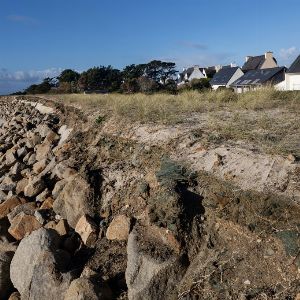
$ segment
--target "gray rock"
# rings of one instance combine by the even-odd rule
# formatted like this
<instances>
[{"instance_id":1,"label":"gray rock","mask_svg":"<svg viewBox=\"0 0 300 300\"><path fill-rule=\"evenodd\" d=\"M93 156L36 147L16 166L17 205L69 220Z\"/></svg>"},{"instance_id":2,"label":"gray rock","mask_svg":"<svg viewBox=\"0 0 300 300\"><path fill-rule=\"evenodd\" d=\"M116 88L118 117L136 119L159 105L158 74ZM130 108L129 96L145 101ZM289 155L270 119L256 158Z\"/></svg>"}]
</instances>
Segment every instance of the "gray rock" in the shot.
<instances>
[{"instance_id":1,"label":"gray rock","mask_svg":"<svg viewBox=\"0 0 300 300\"><path fill-rule=\"evenodd\" d=\"M144 235L139 233L137 230L133 230L129 236L127 247L127 253L128 257L126 273L126 281L128 288L128 296L129 300L151 300L160 299L163 294L165 299L177 299L177 292L176 288L179 282L182 278L187 267L186 265L179 256L166 252L164 256L154 257L152 253L147 253L147 248L144 249L148 239L144 240ZM157 247L162 247L158 250L152 252L162 254L162 249L167 247L155 240L151 243ZM142 240L143 246L143 250L142 251L138 240Z\"/></svg>"},{"instance_id":2,"label":"gray rock","mask_svg":"<svg viewBox=\"0 0 300 300\"><path fill-rule=\"evenodd\" d=\"M92 217L94 216L93 195L92 190L89 184L79 175L75 175L66 184L63 189L54 202L53 207L55 213L60 215L68 221L69 225L74 229L80 217L84 214L86 214Z\"/></svg>"},{"instance_id":3,"label":"gray rock","mask_svg":"<svg viewBox=\"0 0 300 300\"><path fill-rule=\"evenodd\" d=\"M67 180L61 180L57 182L54 187L52 191L52 195L55 200L63 189L67 182Z\"/></svg>"},{"instance_id":4,"label":"gray rock","mask_svg":"<svg viewBox=\"0 0 300 300\"><path fill-rule=\"evenodd\" d=\"M44 296L40 295L40 298L34 298L30 297L31 289L35 291L36 287L35 284L40 281L37 275L43 276L40 272L36 275L35 273L41 270L46 273L44 276L50 276L48 269L46 272L45 265L51 268L53 260L53 253L58 249L60 241L60 237L54 230L42 228L33 232L22 240L19 245L11 262L10 273L11 280L14 286L19 292L23 300L30 299L51 299L47 297L53 292L46 280L41 286L47 287L48 295Z\"/></svg>"},{"instance_id":5,"label":"gray rock","mask_svg":"<svg viewBox=\"0 0 300 300\"><path fill-rule=\"evenodd\" d=\"M10 251L0 251L0 295L1 299L8 299L13 287L11 282L9 273L10 265L12 259L14 254L14 252Z\"/></svg>"},{"instance_id":6,"label":"gray rock","mask_svg":"<svg viewBox=\"0 0 300 300\"><path fill-rule=\"evenodd\" d=\"M41 299L54 300L62 299L66 292L70 284L74 277L71 272L62 273L57 266L61 265L61 261L57 261L64 255L60 252L56 255L48 251L44 251L44 252L40 254L37 260L33 270L33 276L32 276L28 299L37 300Z\"/></svg>"}]
</instances>

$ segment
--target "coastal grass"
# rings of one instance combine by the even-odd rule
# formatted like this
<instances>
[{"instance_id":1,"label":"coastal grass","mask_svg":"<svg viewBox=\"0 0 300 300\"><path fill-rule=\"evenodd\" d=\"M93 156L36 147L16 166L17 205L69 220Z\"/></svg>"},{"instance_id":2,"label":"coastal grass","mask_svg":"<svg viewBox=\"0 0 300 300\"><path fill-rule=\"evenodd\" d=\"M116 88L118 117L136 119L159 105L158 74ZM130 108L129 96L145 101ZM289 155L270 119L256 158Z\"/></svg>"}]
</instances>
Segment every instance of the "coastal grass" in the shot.
<instances>
[{"instance_id":1,"label":"coastal grass","mask_svg":"<svg viewBox=\"0 0 300 300\"><path fill-rule=\"evenodd\" d=\"M257 145L268 153L283 154L291 153L300 156L300 92L293 92L277 91L270 87L259 90L240 94L236 94L229 90L199 92L195 91L182 92L177 95L161 94L146 95L142 94L125 95L121 94L99 94L91 95L75 94L57 95L55 99L80 108L91 114L96 112L105 117L113 116L129 122L136 122L150 124L163 124L167 126L178 125L194 125L198 122L201 129L209 133L207 138L211 144L223 143L230 140L247 142L252 145ZM202 115L201 121L196 118Z\"/></svg>"},{"instance_id":2,"label":"coastal grass","mask_svg":"<svg viewBox=\"0 0 300 300\"><path fill-rule=\"evenodd\" d=\"M210 112L224 110L232 111L243 110L259 110L281 108L300 111L300 92L289 92L277 91L271 88L266 88L261 90L240 94L236 94L228 90L199 92L193 91L183 92L177 95L163 94L155 94L151 95L139 94L126 95L122 94L90 94L86 95L80 94L70 94L55 96L68 105L74 105L86 110L100 110L104 113L115 115L130 119L131 121L171 123L183 121L189 114Z\"/></svg>"}]
</instances>

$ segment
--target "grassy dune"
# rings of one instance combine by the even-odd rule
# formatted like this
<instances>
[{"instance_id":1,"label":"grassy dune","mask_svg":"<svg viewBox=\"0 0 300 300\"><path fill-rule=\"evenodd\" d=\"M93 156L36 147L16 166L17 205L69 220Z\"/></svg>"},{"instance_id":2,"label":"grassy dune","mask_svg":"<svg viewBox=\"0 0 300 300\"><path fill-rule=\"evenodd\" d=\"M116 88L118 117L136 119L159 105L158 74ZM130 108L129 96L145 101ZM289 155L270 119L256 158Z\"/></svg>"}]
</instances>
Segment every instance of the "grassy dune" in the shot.
<instances>
[{"instance_id":1,"label":"grassy dune","mask_svg":"<svg viewBox=\"0 0 300 300\"><path fill-rule=\"evenodd\" d=\"M153 123L170 125L193 124L200 122L197 116L202 115L204 119L199 126L209 133L208 140L212 143L223 143L228 140L248 142L261 148L266 152L273 153L287 154L292 153L300 156L300 92L286 92L276 91L270 87L261 90L238 95L226 90L215 92L209 91L201 93L194 91L187 92L176 95L161 94L147 95L142 94L126 95L117 94L99 95L86 95L78 94L54 96L67 104L81 107L85 111L93 113L97 112L102 116L117 116L130 122Z\"/></svg>"}]
</instances>

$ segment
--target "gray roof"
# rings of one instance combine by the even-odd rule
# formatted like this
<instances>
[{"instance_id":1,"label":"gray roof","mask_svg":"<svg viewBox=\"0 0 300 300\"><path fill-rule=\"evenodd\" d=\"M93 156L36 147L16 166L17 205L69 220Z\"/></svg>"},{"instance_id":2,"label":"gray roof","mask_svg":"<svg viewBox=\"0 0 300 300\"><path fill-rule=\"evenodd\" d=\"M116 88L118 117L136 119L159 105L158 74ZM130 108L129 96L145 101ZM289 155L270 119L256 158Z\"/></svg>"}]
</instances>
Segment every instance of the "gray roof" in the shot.
<instances>
[{"instance_id":1,"label":"gray roof","mask_svg":"<svg viewBox=\"0 0 300 300\"><path fill-rule=\"evenodd\" d=\"M274 81L274 83L280 82L280 81L284 80L284 71L287 69L284 67L277 67L275 68L261 69L249 71L237 80L230 85L235 87L239 86L260 85L270 82Z\"/></svg>"},{"instance_id":2,"label":"gray roof","mask_svg":"<svg viewBox=\"0 0 300 300\"><path fill-rule=\"evenodd\" d=\"M234 67L228 68L230 67L224 67L226 68L222 68L220 71L216 73L210 82L211 85L227 85L227 84L235 73L239 68L240 67Z\"/></svg>"},{"instance_id":3,"label":"gray roof","mask_svg":"<svg viewBox=\"0 0 300 300\"><path fill-rule=\"evenodd\" d=\"M287 73L300 73L300 54L292 64L288 70L287 69Z\"/></svg>"},{"instance_id":4,"label":"gray roof","mask_svg":"<svg viewBox=\"0 0 300 300\"><path fill-rule=\"evenodd\" d=\"M261 55L259 56L255 56L249 57L248 61L243 65L242 69L245 73L247 71L259 69L263 64L265 61L265 55Z\"/></svg>"}]
</instances>

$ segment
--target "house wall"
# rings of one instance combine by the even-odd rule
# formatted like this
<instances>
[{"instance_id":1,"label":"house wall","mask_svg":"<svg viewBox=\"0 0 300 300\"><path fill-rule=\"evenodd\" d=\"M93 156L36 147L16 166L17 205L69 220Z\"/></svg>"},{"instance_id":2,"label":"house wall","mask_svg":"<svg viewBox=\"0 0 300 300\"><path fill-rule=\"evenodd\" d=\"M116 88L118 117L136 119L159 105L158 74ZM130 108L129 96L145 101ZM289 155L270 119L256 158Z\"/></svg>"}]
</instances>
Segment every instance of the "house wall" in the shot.
<instances>
[{"instance_id":1,"label":"house wall","mask_svg":"<svg viewBox=\"0 0 300 300\"><path fill-rule=\"evenodd\" d=\"M285 80L286 84L286 89L289 90L300 90L300 73L290 74L287 73L286 76Z\"/></svg>"},{"instance_id":2,"label":"house wall","mask_svg":"<svg viewBox=\"0 0 300 300\"><path fill-rule=\"evenodd\" d=\"M188 79L190 81L194 79L198 79L205 78L205 77L201 71L197 68L196 67Z\"/></svg>"},{"instance_id":3,"label":"house wall","mask_svg":"<svg viewBox=\"0 0 300 300\"><path fill-rule=\"evenodd\" d=\"M264 63L263 64L260 69L272 68L277 67L278 67L278 66L272 57L267 56Z\"/></svg>"},{"instance_id":4,"label":"house wall","mask_svg":"<svg viewBox=\"0 0 300 300\"><path fill-rule=\"evenodd\" d=\"M236 71L227 84L226 87L229 88L232 83L237 80L244 75L244 74L241 69L237 69Z\"/></svg>"}]
</instances>

